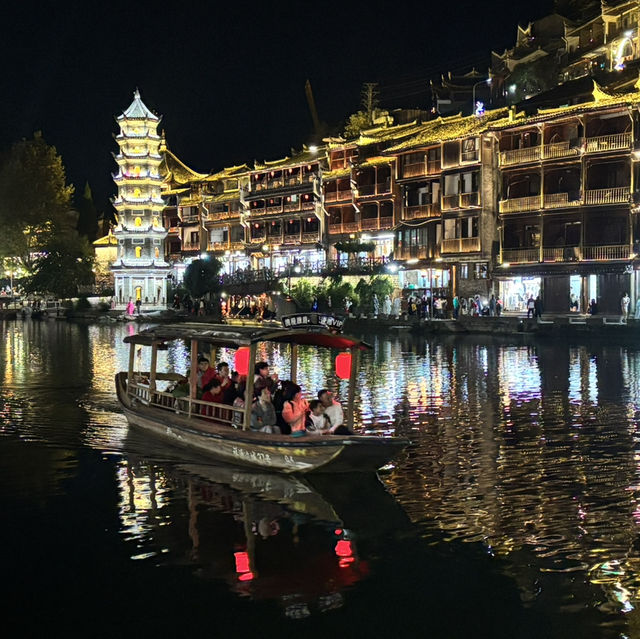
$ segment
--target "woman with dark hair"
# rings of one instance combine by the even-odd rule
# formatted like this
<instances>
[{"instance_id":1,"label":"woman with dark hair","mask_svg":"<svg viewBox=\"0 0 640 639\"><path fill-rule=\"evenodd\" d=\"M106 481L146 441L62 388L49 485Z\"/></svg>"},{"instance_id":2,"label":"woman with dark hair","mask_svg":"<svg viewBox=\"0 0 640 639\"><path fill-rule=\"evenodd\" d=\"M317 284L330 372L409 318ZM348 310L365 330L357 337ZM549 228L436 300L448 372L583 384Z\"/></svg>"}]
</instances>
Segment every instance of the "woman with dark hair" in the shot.
<instances>
[{"instance_id":1,"label":"woman with dark hair","mask_svg":"<svg viewBox=\"0 0 640 639\"><path fill-rule=\"evenodd\" d=\"M283 396L284 402L282 413L283 420L290 426L292 436L297 437L306 435L305 420L308 409L308 402L302 397L301 388L296 383L291 383L285 388Z\"/></svg>"}]
</instances>

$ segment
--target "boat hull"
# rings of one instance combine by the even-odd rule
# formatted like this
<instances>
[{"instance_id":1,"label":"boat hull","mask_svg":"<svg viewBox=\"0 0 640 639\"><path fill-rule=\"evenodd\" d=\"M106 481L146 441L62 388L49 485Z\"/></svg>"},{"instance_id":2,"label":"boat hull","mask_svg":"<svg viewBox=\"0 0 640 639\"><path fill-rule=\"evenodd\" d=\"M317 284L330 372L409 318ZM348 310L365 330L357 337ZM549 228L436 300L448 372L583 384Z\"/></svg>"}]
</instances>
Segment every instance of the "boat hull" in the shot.
<instances>
[{"instance_id":1,"label":"boat hull","mask_svg":"<svg viewBox=\"0 0 640 639\"><path fill-rule=\"evenodd\" d=\"M180 447L196 451L226 462L288 473L333 472L374 472L389 461L408 444L408 440L392 437L360 436L311 436L296 438L284 435L273 435L249 431L242 431L204 419L186 417L172 410L146 406L126 395L126 375L120 374L115 378L119 397L124 413L130 425L140 428Z\"/></svg>"}]
</instances>

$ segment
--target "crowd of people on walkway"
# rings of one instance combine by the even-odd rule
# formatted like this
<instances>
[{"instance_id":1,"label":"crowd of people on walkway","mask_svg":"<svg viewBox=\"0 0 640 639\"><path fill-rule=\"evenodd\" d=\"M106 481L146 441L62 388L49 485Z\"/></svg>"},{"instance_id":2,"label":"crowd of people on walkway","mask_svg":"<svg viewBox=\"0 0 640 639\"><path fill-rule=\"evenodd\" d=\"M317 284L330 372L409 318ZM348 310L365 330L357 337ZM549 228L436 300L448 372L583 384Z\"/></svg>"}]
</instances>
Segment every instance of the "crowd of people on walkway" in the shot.
<instances>
[{"instance_id":1,"label":"crowd of people on walkway","mask_svg":"<svg viewBox=\"0 0 640 639\"><path fill-rule=\"evenodd\" d=\"M277 373L271 373L267 362L262 361L255 365L251 407L250 427L252 431L270 434L288 434L294 437L310 435L348 435L352 434L345 424L345 418L342 406L334 397L330 390L323 388L309 401L305 398L299 385L291 381L279 379ZM228 363L223 361L212 367L208 358L201 355L198 360L196 399L200 400L200 416L242 429L244 421L244 410L247 400L247 379L236 371L231 371ZM178 400L189 396L189 383L186 377L174 384L169 392Z\"/></svg>"}]
</instances>

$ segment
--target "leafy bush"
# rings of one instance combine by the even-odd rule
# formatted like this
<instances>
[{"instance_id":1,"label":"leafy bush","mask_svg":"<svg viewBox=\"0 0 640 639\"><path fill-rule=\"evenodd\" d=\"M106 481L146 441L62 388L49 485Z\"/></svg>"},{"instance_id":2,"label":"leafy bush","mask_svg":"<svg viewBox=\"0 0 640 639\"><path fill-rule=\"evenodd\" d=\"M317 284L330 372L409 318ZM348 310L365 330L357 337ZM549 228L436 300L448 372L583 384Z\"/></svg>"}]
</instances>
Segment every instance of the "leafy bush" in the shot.
<instances>
[{"instance_id":1,"label":"leafy bush","mask_svg":"<svg viewBox=\"0 0 640 639\"><path fill-rule=\"evenodd\" d=\"M79 311L82 310L87 310L91 308L91 305L87 298L88 297L79 297L75 305L75 310Z\"/></svg>"},{"instance_id":2,"label":"leafy bush","mask_svg":"<svg viewBox=\"0 0 640 639\"><path fill-rule=\"evenodd\" d=\"M326 289L327 298L330 297L332 303L331 308L335 311L343 310L346 298L349 298L356 306L358 302L358 296L351 284L347 282L337 281L332 281Z\"/></svg>"},{"instance_id":3,"label":"leafy bush","mask_svg":"<svg viewBox=\"0 0 640 639\"><path fill-rule=\"evenodd\" d=\"M391 296L395 287L392 279L388 276L375 276L370 278L368 283L364 278L360 280L355 289L359 297L363 312L370 312L373 308L373 295L376 294L381 307L384 299L387 295Z\"/></svg>"},{"instance_id":4,"label":"leafy bush","mask_svg":"<svg viewBox=\"0 0 640 639\"><path fill-rule=\"evenodd\" d=\"M337 252L350 254L364 252L368 253L374 251L375 247L374 242L365 242L353 240L342 242L338 242L334 245Z\"/></svg>"},{"instance_id":5,"label":"leafy bush","mask_svg":"<svg viewBox=\"0 0 640 639\"><path fill-rule=\"evenodd\" d=\"M291 287L290 295L300 310L310 310L312 305L314 296L314 288L309 280L304 279L300 279L296 284Z\"/></svg>"}]
</instances>

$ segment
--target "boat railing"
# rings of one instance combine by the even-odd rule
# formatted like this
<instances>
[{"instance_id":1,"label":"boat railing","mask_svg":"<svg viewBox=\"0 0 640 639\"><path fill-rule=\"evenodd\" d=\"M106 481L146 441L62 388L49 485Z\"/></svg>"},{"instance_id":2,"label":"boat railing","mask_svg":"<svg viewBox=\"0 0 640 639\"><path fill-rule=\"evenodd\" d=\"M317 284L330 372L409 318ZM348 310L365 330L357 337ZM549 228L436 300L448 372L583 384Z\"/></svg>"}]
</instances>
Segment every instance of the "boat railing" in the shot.
<instances>
[{"instance_id":1,"label":"boat railing","mask_svg":"<svg viewBox=\"0 0 640 639\"><path fill-rule=\"evenodd\" d=\"M242 425L245 411L245 407L239 407L193 398L188 396L176 397L171 392L151 389L148 383L139 380L150 378L143 373L139 375L137 380L131 380L127 388L128 394L145 405L170 410L190 418L194 417L221 423L236 427Z\"/></svg>"}]
</instances>

